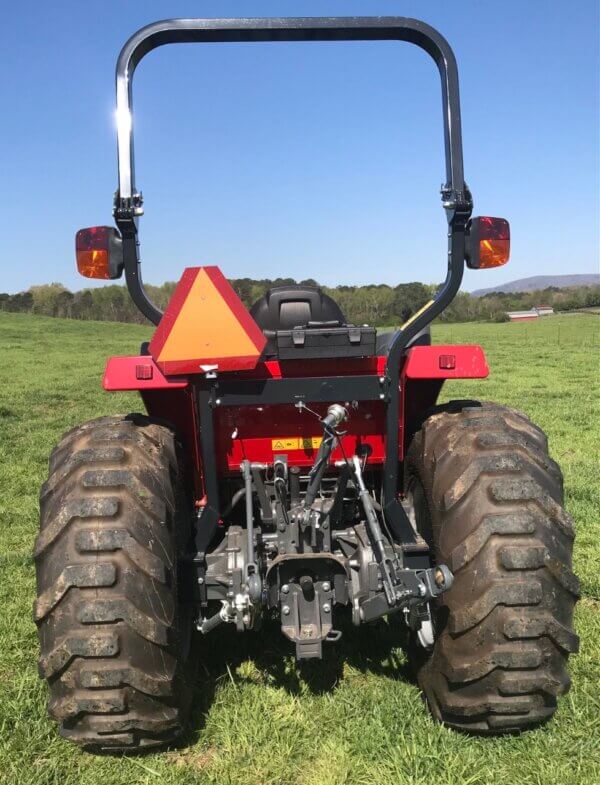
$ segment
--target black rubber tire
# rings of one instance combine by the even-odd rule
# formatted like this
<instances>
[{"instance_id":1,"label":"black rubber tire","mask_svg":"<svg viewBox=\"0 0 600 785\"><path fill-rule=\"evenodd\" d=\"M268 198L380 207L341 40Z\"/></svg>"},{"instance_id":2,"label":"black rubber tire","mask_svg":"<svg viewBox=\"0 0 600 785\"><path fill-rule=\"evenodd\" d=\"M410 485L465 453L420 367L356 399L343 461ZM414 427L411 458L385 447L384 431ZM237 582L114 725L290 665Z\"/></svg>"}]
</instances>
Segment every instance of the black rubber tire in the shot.
<instances>
[{"instance_id":1,"label":"black rubber tire","mask_svg":"<svg viewBox=\"0 0 600 785\"><path fill-rule=\"evenodd\" d=\"M501 405L458 401L435 409L414 435L406 457L407 487L413 500L417 527L430 543L436 562L448 564L454 575L454 585L442 595L433 610L436 636L432 652L416 659L417 678L433 716L455 729L487 734L519 731L548 720L557 708L557 697L569 691L570 682L566 667L569 654L578 651L578 639L573 628L573 609L579 595L579 583L572 571L573 521L563 508L562 472L548 456L546 436L525 415Z\"/></svg>"},{"instance_id":2,"label":"black rubber tire","mask_svg":"<svg viewBox=\"0 0 600 785\"><path fill-rule=\"evenodd\" d=\"M50 456L49 478L40 491L41 523L35 549L38 596L33 608L42 650L38 668L50 687L49 714L59 722L61 735L91 750L129 751L167 743L182 734L194 684L193 627L192 609L183 602L177 566L178 556L190 531L193 507L186 493L178 443L172 430L139 414L96 419L67 432Z\"/></svg>"}]
</instances>

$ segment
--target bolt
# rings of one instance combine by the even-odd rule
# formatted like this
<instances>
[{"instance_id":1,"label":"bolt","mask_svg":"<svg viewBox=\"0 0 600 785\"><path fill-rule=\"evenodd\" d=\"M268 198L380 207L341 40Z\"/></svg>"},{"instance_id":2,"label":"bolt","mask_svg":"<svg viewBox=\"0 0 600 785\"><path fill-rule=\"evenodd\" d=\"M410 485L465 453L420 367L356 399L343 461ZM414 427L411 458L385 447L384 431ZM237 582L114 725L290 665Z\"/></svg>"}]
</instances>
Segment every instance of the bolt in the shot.
<instances>
[{"instance_id":1,"label":"bolt","mask_svg":"<svg viewBox=\"0 0 600 785\"><path fill-rule=\"evenodd\" d=\"M198 583L199 585L203 585L205 581L203 577L199 577L198 579Z\"/></svg>"},{"instance_id":2,"label":"bolt","mask_svg":"<svg viewBox=\"0 0 600 785\"><path fill-rule=\"evenodd\" d=\"M217 406L221 404L221 399L219 398L217 398L215 402L215 403Z\"/></svg>"},{"instance_id":3,"label":"bolt","mask_svg":"<svg viewBox=\"0 0 600 785\"><path fill-rule=\"evenodd\" d=\"M323 591L328 592L330 591L331 587L329 582L325 582L322 587L323 589Z\"/></svg>"},{"instance_id":4,"label":"bolt","mask_svg":"<svg viewBox=\"0 0 600 785\"><path fill-rule=\"evenodd\" d=\"M380 378L379 376L379 381L382 385L385 381L385 377L383 376L382 376Z\"/></svg>"},{"instance_id":5,"label":"bolt","mask_svg":"<svg viewBox=\"0 0 600 785\"><path fill-rule=\"evenodd\" d=\"M382 392L379 396L379 397L382 401L385 397L385 396Z\"/></svg>"},{"instance_id":6,"label":"bolt","mask_svg":"<svg viewBox=\"0 0 600 785\"><path fill-rule=\"evenodd\" d=\"M285 594L287 594L289 591L289 585L285 584L281 587L281 592Z\"/></svg>"},{"instance_id":7,"label":"bolt","mask_svg":"<svg viewBox=\"0 0 600 785\"><path fill-rule=\"evenodd\" d=\"M290 610L289 606L285 605L283 606L282 607L282 614L284 615L288 615L290 614Z\"/></svg>"},{"instance_id":8,"label":"bolt","mask_svg":"<svg viewBox=\"0 0 600 785\"><path fill-rule=\"evenodd\" d=\"M329 603L327 603L323 605L323 610L325 613L329 613L331 609L331 607Z\"/></svg>"}]
</instances>

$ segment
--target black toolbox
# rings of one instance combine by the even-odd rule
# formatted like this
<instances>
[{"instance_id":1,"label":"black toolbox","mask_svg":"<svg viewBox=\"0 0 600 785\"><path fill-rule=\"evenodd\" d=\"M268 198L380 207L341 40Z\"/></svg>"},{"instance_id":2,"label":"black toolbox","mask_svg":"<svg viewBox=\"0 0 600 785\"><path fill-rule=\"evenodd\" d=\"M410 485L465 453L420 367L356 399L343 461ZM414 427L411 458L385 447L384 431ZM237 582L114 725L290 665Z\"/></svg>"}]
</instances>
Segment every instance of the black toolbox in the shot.
<instances>
[{"instance_id":1,"label":"black toolbox","mask_svg":"<svg viewBox=\"0 0 600 785\"><path fill-rule=\"evenodd\" d=\"M340 325L339 323L309 322L308 325L285 330L279 330L265 333L269 339L269 349L274 349L277 356L280 360L348 357L361 357L374 355L376 350L376 328L367 326Z\"/></svg>"}]
</instances>

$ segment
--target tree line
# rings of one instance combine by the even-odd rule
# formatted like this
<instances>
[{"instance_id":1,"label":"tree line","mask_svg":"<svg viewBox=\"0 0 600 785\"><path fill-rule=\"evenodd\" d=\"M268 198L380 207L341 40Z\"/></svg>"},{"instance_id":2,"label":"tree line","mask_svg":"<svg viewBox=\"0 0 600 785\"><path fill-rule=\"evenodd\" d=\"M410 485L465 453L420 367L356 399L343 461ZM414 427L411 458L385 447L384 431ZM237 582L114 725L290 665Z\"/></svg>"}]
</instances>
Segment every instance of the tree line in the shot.
<instances>
[{"instance_id":1,"label":"tree line","mask_svg":"<svg viewBox=\"0 0 600 785\"><path fill-rule=\"evenodd\" d=\"M15 294L0 293L0 310L76 319L146 323L145 319L136 308L124 286L112 285L72 292L58 282L45 285L32 286L29 290ZM445 322L488 321L506 321L506 311L529 309L538 305L551 305L557 312L600 306L600 286L560 288L553 287L531 292L504 293L493 292L476 298L461 291L438 319ZM414 282L396 286L380 285L321 287L323 291L333 297L339 305L350 323L388 326L401 324L436 294L437 286ZM297 283L293 278L280 278L275 280L242 278L229 281L247 307L257 300L271 287ZM159 287L146 285L149 295L159 308L164 310L176 286L175 282L168 282ZM305 285L318 285L316 281L309 279L298 282Z\"/></svg>"}]
</instances>

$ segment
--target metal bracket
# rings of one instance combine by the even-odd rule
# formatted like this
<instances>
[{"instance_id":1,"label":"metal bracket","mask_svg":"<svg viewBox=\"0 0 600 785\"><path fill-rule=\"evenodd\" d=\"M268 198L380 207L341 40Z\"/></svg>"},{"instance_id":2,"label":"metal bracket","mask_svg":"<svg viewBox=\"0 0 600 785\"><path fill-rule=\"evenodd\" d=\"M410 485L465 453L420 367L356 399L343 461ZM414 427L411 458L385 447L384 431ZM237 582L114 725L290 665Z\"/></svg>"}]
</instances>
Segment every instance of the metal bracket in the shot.
<instances>
[{"instance_id":1,"label":"metal bracket","mask_svg":"<svg viewBox=\"0 0 600 785\"><path fill-rule=\"evenodd\" d=\"M448 217L448 223L455 229L464 229L471 215L473 208L473 199L470 191L466 183L464 183L464 189L457 189L448 184L442 185L440 191L442 199L442 206L447 211Z\"/></svg>"},{"instance_id":2,"label":"metal bracket","mask_svg":"<svg viewBox=\"0 0 600 785\"><path fill-rule=\"evenodd\" d=\"M390 604L385 593L379 593L363 601L360 605L360 620L366 622L403 609L415 605L423 604L436 597L451 587L453 580L452 572L444 565L438 565L437 567L421 570L403 569L395 572L395 587L397 600L396 604Z\"/></svg>"},{"instance_id":3,"label":"metal bracket","mask_svg":"<svg viewBox=\"0 0 600 785\"><path fill-rule=\"evenodd\" d=\"M117 221L128 220L132 220L141 216L144 214L143 203L143 194L139 192L134 193L131 197L123 198L122 199L116 191L113 206L113 215Z\"/></svg>"},{"instance_id":4,"label":"metal bracket","mask_svg":"<svg viewBox=\"0 0 600 785\"><path fill-rule=\"evenodd\" d=\"M332 609L334 598L333 591L329 582L314 581L306 575L306 580L297 584L286 585L282 588L281 601L281 614L282 631L296 646L296 660L322 658L322 642L328 639L333 630L332 621Z\"/></svg>"}]
</instances>

